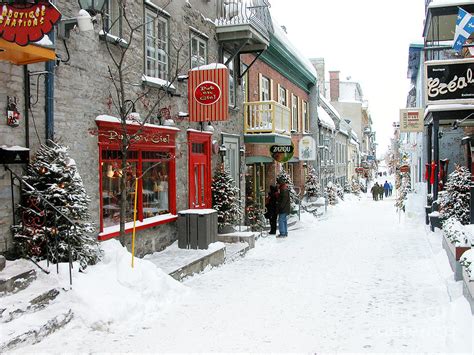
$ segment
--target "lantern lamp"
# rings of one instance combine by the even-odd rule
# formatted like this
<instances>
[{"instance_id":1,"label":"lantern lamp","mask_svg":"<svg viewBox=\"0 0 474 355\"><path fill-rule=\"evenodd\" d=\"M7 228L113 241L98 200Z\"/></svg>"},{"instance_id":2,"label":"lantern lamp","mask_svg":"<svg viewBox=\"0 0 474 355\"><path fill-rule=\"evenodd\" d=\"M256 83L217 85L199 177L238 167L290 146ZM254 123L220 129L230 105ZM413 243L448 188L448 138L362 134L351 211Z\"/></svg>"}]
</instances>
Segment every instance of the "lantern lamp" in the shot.
<instances>
[{"instance_id":1,"label":"lantern lamp","mask_svg":"<svg viewBox=\"0 0 474 355\"><path fill-rule=\"evenodd\" d=\"M85 10L92 16L94 16L101 12L102 15L105 4L105 0L78 0L80 8Z\"/></svg>"},{"instance_id":2,"label":"lantern lamp","mask_svg":"<svg viewBox=\"0 0 474 355\"><path fill-rule=\"evenodd\" d=\"M219 148L219 154L221 157L225 157L226 155L227 149L225 145L223 143Z\"/></svg>"}]
</instances>

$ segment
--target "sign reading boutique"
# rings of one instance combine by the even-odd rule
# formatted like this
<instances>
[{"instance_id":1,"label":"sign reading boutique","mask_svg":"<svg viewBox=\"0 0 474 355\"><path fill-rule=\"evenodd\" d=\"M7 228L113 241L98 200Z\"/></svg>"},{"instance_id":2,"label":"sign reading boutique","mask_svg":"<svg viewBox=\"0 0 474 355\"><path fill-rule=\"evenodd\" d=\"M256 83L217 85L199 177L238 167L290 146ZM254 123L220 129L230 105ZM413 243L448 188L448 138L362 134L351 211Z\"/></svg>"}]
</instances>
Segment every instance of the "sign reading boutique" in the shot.
<instances>
[{"instance_id":1,"label":"sign reading boutique","mask_svg":"<svg viewBox=\"0 0 474 355\"><path fill-rule=\"evenodd\" d=\"M474 59L463 59L461 60L437 61L429 61L425 63L426 77L426 95L428 104L459 103L470 103L474 102Z\"/></svg>"}]
</instances>

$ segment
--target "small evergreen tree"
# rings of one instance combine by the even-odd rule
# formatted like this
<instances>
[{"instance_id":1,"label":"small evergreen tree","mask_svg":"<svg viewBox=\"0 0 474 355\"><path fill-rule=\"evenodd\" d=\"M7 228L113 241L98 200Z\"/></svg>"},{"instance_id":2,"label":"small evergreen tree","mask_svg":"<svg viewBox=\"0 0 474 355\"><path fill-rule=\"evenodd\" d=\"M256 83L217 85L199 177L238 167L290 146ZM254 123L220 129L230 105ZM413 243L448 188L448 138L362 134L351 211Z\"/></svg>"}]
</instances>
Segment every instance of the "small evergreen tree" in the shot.
<instances>
[{"instance_id":1,"label":"small evergreen tree","mask_svg":"<svg viewBox=\"0 0 474 355\"><path fill-rule=\"evenodd\" d=\"M327 184L326 191L328 202L331 205L336 205L337 201L337 190L335 185L331 182L330 182Z\"/></svg>"},{"instance_id":2,"label":"small evergreen tree","mask_svg":"<svg viewBox=\"0 0 474 355\"><path fill-rule=\"evenodd\" d=\"M400 182L400 187L398 190L398 197L397 197L395 205L397 209L397 211L401 211L405 212L405 202L407 198L408 193L411 191L411 181L410 174L408 172L400 174L399 180Z\"/></svg>"},{"instance_id":3,"label":"small evergreen tree","mask_svg":"<svg viewBox=\"0 0 474 355\"><path fill-rule=\"evenodd\" d=\"M354 192L352 190L352 184L348 181L347 180L344 186L344 193L350 193Z\"/></svg>"},{"instance_id":4,"label":"small evergreen tree","mask_svg":"<svg viewBox=\"0 0 474 355\"><path fill-rule=\"evenodd\" d=\"M17 252L21 257L28 257L38 260L42 260L47 258L53 262L68 262L70 252L73 261L79 261L81 268L85 268L90 264L94 264L100 259L101 253L97 240L92 234L94 230L93 225L87 221L90 217L88 207L90 199L86 192L74 161L69 157L68 148L50 141L50 145L41 145L32 162L27 168L26 175L22 178L35 189L25 188L22 192L22 197L18 212L21 222L16 225L12 226ZM63 214L76 223L76 228L72 228L71 224L44 202L46 200Z\"/></svg>"},{"instance_id":5,"label":"small evergreen tree","mask_svg":"<svg viewBox=\"0 0 474 355\"><path fill-rule=\"evenodd\" d=\"M344 190L342 186L338 183L336 184L335 185L336 189L336 193L338 197L342 200L344 200Z\"/></svg>"},{"instance_id":6,"label":"small evergreen tree","mask_svg":"<svg viewBox=\"0 0 474 355\"><path fill-rule=\"evenodd\" d=\"M351 188L353 193L357 195L360 195L361 191L361 184L358 178L353 178L351 184Z\"/></svg>"},{"instance_id":7,"label":"small evergreen tree","mask_svg":"<svg viewBox=\"0 0 474 355\"><path fill-rule=\"evenodd\" d=\"M443 198L440 198L440 213L443 219L454 217L464 225L470 223L470 192L471 174L467 168L457 165L452 173L448 177Z\"/></svg>"},{"instance_id":8,"label":"small evergreen tree","mask_svg":"<svg viewBox=\"0 0 474 355\"><path fill-rule=\"evenodd\" d=\"M308 174L306 178L305 185L305 194L307 198L316 198L321 196L321 189L315 169L311 166L310 166L308 170Z\"/></svg>"},{"instance_id":9,"label":"small evergreen tree","mask_svg":"<svg viewBox=\"0 0 474 355\"><path fill-rule=\"evenodd\" d=\"M252 231L260 231L264 230L266 226L266 222L263 209L255 200L254 195L254 189L253 180L250 174L246 174L246 192L245 215L245 222L247 226L249 226Z\"/></svg>"},{"instance_id":10,"label":"small evergreen tree","mask_svg":"<svg viewBox=\"0 0 474 355\"><path fill-rule=\"evenodd\" d=\"M216 169L211 186L212 194L212 207L217 211L218 217L218 227L222 228L226 226L232 226L239 222L241 215L241 211L239 207L239 191L230 173L225 169L223 164L220 164Z\"/></svg>"}]
</instances>

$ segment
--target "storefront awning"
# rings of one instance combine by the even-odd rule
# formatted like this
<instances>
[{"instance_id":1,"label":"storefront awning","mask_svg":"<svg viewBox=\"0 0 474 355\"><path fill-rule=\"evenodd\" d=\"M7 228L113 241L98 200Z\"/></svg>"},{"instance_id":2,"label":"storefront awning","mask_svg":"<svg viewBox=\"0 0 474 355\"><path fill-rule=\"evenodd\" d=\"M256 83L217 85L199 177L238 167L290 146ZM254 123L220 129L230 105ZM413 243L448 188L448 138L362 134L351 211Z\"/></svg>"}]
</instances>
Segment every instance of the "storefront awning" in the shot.
<instances>
[{"instance_id":1,"label":"storefront awning","mask_svg":"<svg viewBox=\"0 0 474 355\"><path fill-rule=\"evenodd\" d=\"M245 160L246 165L256 164L261 163L271 163L275 161L270 157L264 156L248 156L250 157L246 157Z\"/></svg>"},{"instance_id":2,"label":"storefront awning","mask_svg":"<svg viewBox=\"0 0 474 355\"><path fill-rule=\"evenodd\" d=\"M258 134L244 134L244 142L247 144L273 144L290 145L292 141L290 136L283 135L279 134L268 133L262 133Z\"/></svg>"},{"instance_id":3,"label":"storefront awning","mask_svg":"<svg viewBox=\"0 0 474 355\"><path fill-rule=\"evenodd\" d=\"M433 120L437 120L440 125L453 125L456 121L458 126L470 126L474 125L474 104L445 104L443 105L428 105L425 111L425 116L424 118L425 124L432 124Z\"/></svg>"},{"instance_id":4,"label":"storefront awning","mask_svg":"<svg viewBox=\"0 0 474 355\"><path fill-rule=\"evenodd\" d=\"M21 46L14 43L8 42L0 38L0 61L7 61L12 63L16 65L23 65L35 63L44 62L51 60L55 60L56 58L55 50L31 44L25 46Z\"/></svg>"}]
</instances>

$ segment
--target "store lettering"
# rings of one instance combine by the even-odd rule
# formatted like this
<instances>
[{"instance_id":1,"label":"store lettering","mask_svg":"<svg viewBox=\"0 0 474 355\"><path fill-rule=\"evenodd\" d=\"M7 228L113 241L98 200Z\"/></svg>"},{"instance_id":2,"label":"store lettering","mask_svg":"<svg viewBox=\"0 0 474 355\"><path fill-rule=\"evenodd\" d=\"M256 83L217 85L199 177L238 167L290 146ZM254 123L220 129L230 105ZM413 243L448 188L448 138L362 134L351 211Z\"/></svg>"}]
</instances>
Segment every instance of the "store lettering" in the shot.
<instances>
[{"instance_id":1,"label":"store lettering","mask_svg":"<svg viewBox=\"0 0 474 355\"><path fill-rule=\"evenodd\" d=\"M448 91L452 93L465 88L474 82L473 74L472 69L468 68L466 72L466 76L457 77L459 76L455 75L454 78L448 83L441 83L439 78L429 78L427 82L428 90L428 96L433 98L439 95L443 95L448 93Z\"/></svg>"},{"instance_id":2,"label":"store lettering","mask_svg":"<svg viewBox=\"0 0 474 355\"><path fill-rule=\"evenodd\" d=\"M136 142L152 143L155 144L170 143L170 134L165 135L159 134L149 134L143 133L141 134L127 134L127 139ZM99 133L99 135L105 137L111 141L119 141L124 139L124 135L115 131L111 130L104 133Z\"/></svg>"},{"instance_id":3,"label":"store lettering","mask_svg":"<svg viewBox=\"0 0 474 355\"><path fill-rule=\"evenodd\" d=\"M218 85L212 82L208 81L200 84L195 90L194 96L197 101L201 104L206 105L211 105L215 103L219 100L221 95L221 91Z\"/></svg>"},{"instance_id":4,"label":"store lettering","mask_svg":"<svg viewBox=\"0 0 474 355\"><path fill-rule=\"evenodd\" d=\"M37 6L36 9L24 11L14 10L4 5L0 17L0 26L13 28L22 27L36 27L44 24L45 22L46 8L43 4L41 7Z\"/></svg>"}]
</instances>

